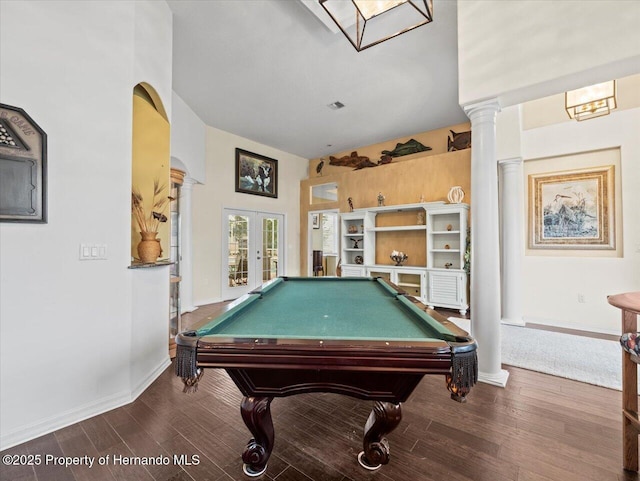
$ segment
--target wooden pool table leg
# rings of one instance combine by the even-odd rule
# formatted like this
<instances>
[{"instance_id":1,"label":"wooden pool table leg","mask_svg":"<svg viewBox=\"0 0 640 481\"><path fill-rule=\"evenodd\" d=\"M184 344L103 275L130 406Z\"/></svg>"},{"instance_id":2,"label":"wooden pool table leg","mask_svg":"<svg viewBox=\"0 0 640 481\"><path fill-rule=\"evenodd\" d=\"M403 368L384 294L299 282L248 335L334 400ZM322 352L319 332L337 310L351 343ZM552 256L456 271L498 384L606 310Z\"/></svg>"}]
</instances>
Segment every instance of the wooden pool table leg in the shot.
<instances>
[{"instance_id":1,"label":"wooden pool table leg","mask_svg":"<svg viewBox=\"0 0 640 481\"><path fill-rule=\"evenodd\" d=\"M387 439L384 436L394 430L401 421L402 416L400 403L395 403L376 401L364 428L363 451L358 456L358 461L365 469L374 470L389 462L389 447Z\"/></svg>"},{"instance_id":2,"label":"wooden pool table leg","mask_svg":"<svg viewBox=\"0 0 640 481\"><path fill-rule=\"evenodd\" d=\"M253 477L262 475L266 471L267 463L272 451L274 443L274 429L270 409L270 404L274 397L244 397L241 404L241 413L245 424L253 436L248 443L242 455L244 464L243 469L244 473Z\"/></svg>"}]
</instances>

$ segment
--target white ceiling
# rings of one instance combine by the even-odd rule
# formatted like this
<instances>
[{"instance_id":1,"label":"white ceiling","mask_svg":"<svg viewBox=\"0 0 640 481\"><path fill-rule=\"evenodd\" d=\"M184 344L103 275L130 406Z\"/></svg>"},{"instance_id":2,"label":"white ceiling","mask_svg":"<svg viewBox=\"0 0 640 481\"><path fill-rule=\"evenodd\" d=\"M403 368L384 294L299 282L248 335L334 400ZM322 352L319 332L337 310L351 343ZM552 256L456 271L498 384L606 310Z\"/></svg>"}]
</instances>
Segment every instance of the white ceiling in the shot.
<instances>
[{"instance_id":1,"label":"white ceiling","mask_svg":"<svg viewBox=\"0 0 640 481\"><path fill-rule=\"evenodd\" d=\"M434 22L358 53L341 33L333 33L299 0L168 0L169 5L174 14L173 59L173 89L206 124L306 158L314 158L468 121L458 103L456 0L434 0ZM342 110L331 110L326 106L337 100L347 105Z\"/></svg>"}]
</instances>

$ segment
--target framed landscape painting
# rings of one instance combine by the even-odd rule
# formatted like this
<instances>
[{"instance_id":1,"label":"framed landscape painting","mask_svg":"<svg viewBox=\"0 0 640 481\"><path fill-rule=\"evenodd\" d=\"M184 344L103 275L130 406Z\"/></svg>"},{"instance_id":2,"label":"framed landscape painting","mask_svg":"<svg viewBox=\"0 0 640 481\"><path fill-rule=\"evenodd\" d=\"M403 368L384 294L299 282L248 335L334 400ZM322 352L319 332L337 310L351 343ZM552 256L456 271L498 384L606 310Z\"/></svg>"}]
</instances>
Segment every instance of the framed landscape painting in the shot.
<instances>
[{"instance_id":1,"label":"framed landscape painting","mask_svg":"<svg viewBox=\"0 0 640 481\"><path fill-rule=\"evenodd\" d=\"M614 165L566 172L535 174L529 175L529 215L530 231L529 247L540 249L615 249Z\"/></svg>"},{"instance_id":2,"label":"framed landscape painting","mask_svg":"<svg viewBox=\"0 0 640 481\"><path fill-rule=\"evenodd\" d=\"M235 171L235 191L238 192L277 198L278 194L278 183L277 160L273 159L241 149L236 148Z\"/></svg>"}]
</instances>

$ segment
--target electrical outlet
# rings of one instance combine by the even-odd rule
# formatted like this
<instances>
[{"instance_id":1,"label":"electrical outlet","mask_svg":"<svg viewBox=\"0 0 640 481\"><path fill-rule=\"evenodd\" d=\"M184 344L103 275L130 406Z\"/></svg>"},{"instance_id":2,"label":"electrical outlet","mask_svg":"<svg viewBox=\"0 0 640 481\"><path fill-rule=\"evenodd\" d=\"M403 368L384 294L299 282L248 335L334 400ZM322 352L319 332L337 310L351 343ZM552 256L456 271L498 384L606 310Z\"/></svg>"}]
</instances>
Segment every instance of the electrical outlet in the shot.
<instances>
[{"instance_id":1,"label":"electrical outlet","mask_svg":"<svg viewBox=\"0 0 640 481\"><path fill-rule=\"evenodd\" d=\"M581 303L586 303L584 294L580 293L578 293L578 302Z\"/></svg>"}]
</instances>

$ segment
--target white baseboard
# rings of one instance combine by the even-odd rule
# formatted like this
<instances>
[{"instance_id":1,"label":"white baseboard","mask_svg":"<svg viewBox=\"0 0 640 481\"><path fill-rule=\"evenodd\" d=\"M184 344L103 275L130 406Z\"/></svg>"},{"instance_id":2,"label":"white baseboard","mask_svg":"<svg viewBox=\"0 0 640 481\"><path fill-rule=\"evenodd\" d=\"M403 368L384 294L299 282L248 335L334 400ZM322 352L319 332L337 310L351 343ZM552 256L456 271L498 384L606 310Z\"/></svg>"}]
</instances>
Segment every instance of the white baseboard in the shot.
<instances>
[{"instance_id":1,"label":"white baseboard","mask_svg":"<svg viewBox=\"0 0 640 481\"><path fill-rule=\"evenodd\" d=\"M525 321L521 318L512 319L504 318L500 320L502 324L516 326L523 327L526 325Z\"/></svg>"},{"instance_id":2,"label":"white baseboard","mask_svg":"<svg viewBox=\"0 0 640 481\"><path fill-rule=\"evenodd\" d=\"M0 435L0 451L4 450L58 430L133 402L166 368L171 362L168 356L162 363L147 376L131 391L122 391L85 404L26 425L12 431Z\"/></svg>"},{"instance_id":3,"label":"white baseboard","mask_svg":"<svg viewBox=\"0 0 640 481\"><path fill-rule=\"evenodd\" d=\"M505 388L506 386L509 375L509 372L505 370L501 370L497 373L487 373L479 372L478 376L478 380L485 383Z\"/></svg>"},{"instance_id":4,"label":"white baseboard","mask_svg":"<svg viewBox=\"0 0 640 481\"><path fill-rule=\"evenodd\" d=\"M587 329L581 328L575 324L559 322L555 320L551 320L543 318L538 318L525 316L524 319L525 323L538 324L551 327L554 327L579 331L609 335L620 336L620 331L618 330L591 328Z\"/></svg>"},{"instance_id":5,"label":"white baseboard","mask_svg":"<svg viewBox=\"0 0 640 481\"><path fill-rule=\"evenodd\" d=\"M0 438L0 450L4 450L14 446L28 441L87 419L94 416L124 405L131 402L131 392L124 391L77 407L73 409L55 415L26 425L2 435Z\"/></svg>"},{"instance_id":6,"label":"white baseboard","mask_svg":"<svg viewBox=\"0 0 640 481\"><path fill-rule=\"evenodd\" d=\"M140 396L159 376L171 363L171 359L167 356L161 364L137 384L137 386L132 386L130 402L132 402Z\"/></svg>"}]
</instances>

